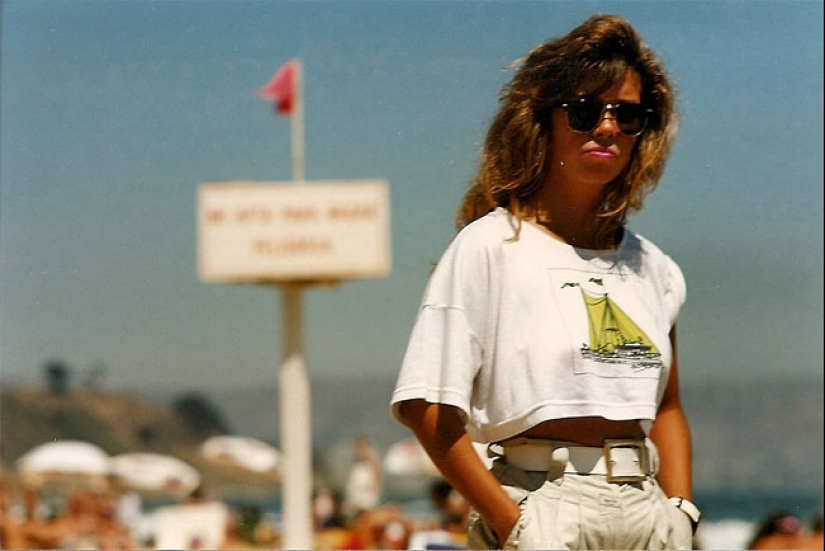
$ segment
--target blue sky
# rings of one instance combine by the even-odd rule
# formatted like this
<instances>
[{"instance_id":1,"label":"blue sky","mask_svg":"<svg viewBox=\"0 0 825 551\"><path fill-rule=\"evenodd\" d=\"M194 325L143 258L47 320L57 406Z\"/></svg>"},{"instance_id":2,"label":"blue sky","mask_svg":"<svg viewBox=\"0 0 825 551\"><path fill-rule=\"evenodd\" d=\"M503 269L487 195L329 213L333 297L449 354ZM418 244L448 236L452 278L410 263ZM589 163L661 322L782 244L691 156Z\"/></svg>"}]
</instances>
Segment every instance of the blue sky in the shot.
<instances>
[{"instance_id":1,"label":"blue sky","mask_svg":"<svg viewBox=\"0 0 825 551\"><path fill-rule=\"evenodd\" d=\"M2 5L0 84L0 370L2 384L39 383L44 362L60 358L80 377L96 363L108 366L107 386L145 389L241 387L275 383L281 358L280 293L272 289L202 283L197 276L196 193L201 183L228 180L283 181L291 178L289 124L254 94L288 58L301 57L305 71L306 174L309 180L386 178L391 190L393 270L389 278L355 282L306 293L305 334L307 360L312 377L395 377L429 270L453 235L453 212L474 169L499 88L510 78L506 65L546 38L560 36L596 11L625 15L663 59L677 86L682 129L663 181L630 227L655 241L680 263L688 281L688 300L678 324L683 382L823 377L823 4L815 1L611 2L438 1L43 1L7 0Z\"/></svg>"}]
</instances>

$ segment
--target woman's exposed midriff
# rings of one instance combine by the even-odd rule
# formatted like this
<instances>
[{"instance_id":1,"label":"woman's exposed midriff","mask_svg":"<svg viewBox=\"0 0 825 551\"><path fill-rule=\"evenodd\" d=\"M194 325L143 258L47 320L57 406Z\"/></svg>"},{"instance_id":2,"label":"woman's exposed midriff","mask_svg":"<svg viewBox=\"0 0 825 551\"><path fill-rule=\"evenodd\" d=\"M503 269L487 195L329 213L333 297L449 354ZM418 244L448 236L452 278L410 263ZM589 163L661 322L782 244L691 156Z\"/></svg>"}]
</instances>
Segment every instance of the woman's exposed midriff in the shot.
<instances>
[{"instance_id":1,"label":"woman's exposed midriff","mask_svg":"<svg viewBox=\"0 0 825 551\"><path fill-rule=\"evenodd\" d=\"M569 418L545 421L521 433L517 437L563 441L588 446L601 447L606 439L640 439L646 437L639 420L610 420L600 417L586 417L582 418Z\"/></svg>"}]
</instances>

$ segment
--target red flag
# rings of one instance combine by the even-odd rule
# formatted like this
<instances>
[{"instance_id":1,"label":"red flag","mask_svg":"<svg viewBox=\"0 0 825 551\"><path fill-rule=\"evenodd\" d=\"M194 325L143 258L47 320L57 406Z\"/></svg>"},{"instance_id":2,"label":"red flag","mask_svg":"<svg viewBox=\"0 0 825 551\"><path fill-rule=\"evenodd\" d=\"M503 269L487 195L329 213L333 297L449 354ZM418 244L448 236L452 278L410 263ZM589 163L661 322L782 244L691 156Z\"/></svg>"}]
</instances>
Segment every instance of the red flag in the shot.
<instances>
[{"instance_id":1,"label":"red flag","mask_svg":"<svg viewBox=\"0 0 825 551\"><path fill-rule=\"evenodd\" d=\"M292 116L294 107L296 91L295 92L297 67L295 61L291 61L283 65L267 84L258 90L258 96L263 99L270 100L274 102L275 111L280 115L287 117Z\"/></svg>"}]
</instances>

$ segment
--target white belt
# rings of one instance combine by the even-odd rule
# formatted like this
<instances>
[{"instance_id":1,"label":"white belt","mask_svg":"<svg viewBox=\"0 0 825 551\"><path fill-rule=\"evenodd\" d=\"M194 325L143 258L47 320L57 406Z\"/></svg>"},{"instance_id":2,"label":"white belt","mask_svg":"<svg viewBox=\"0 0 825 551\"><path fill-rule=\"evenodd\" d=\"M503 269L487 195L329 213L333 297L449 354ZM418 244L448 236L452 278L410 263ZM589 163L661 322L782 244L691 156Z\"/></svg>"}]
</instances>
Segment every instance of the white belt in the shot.
<instances>
[{"instance_id":1,"label":"white belt","mask_svg":"<svg viewBox=\"0 0 825 551\"><path fill-rule=\"evenodd\" d=\"M609 482L636 482L644 480L653 475L654 471L646 441L642 439L620 440L605 440L603 447L588 447L559 441L522 438L516 438L501 443L504 450L503 456L507 463L525 471L560 472L569 474L605 475Z\"/></svg>"}]
</instances>

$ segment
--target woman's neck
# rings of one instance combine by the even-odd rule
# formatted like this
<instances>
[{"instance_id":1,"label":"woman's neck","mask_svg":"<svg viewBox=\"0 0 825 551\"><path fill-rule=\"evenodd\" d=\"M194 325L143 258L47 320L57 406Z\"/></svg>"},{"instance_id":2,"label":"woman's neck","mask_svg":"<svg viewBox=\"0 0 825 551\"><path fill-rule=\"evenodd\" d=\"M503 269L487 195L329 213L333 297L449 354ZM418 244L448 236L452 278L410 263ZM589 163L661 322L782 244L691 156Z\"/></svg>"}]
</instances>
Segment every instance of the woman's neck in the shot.
<instances>
[{"instance_id":1,"label":"woman's neck","mask_svg":"<svg viewBox=\"0 0 825 551\"><path fill-rule=\"evenodd\" d=\"M604 250L616 248L620 239L618 237L605 238L598 235L598 226L594 219L583 225L571 224L541 214L537 216L527 216L524 220L554 238L577 248L595 250Z\"/></svg>"},{"instance_id":2,"label":"woman's neck","mask_svg":"<svg viewBox=\"0 0 825 551\"><path fill-rule=\"evenodd\" d=\"M561 186L546 186L540 195L525 208L525 220L551 236L577 248L597 250L616 248L621 238L621 226L614 228L605 233L603 223L599 218L600 195L596 193L582 193L582 188L578 188L579 193L572 193Z\"/></svg>"}]
</instances>

